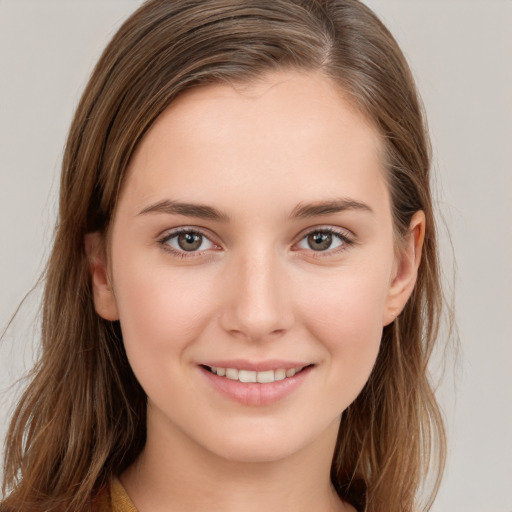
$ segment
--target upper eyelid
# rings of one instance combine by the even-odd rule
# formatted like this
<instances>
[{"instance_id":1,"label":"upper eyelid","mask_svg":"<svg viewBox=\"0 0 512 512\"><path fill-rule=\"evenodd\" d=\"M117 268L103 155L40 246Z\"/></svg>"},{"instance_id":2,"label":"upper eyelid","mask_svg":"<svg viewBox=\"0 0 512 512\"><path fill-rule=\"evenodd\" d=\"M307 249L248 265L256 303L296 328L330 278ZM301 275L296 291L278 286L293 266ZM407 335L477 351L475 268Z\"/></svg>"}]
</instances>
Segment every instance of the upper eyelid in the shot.
<instances>
[{"instance_id":1,"label":"upper eyelid","mask_svg":"<svg viewBox=\"0 0 512 512\"><path fill-rule=\"evenodd\" d=\"M310 227L300 233L297 237L298 242L305 237L312 233L319 232L329 232L351 241L355 241L355 236L349 229L343 228L327 225L320 225L318 226Z\"/></svg>"},{"instance_id":2,"label":"upper eyelid","mask_svg":"<svg viewBox=\"0 0 512 512\"><path fill-rule=\"evenodd\" d=\"M296 237L292 245L295 245L303 240L307 236L313 233L323 231L332 233L340 237L351 244L356 243L355 237L349 229L328 225L318 225L316 226L311 226L300 232ZM210 231L205 228L197 226L180 226L178 227L166 230L158 237L158 242L163 243L184 232L190 232L199 234L205 237L214 245L224 245L214 239L221 237L209 235ZM191 254L197 254L204 251L191 251ZM328 253L330 251L319 251Z\"/></svg>"},{"instance_id":3,"label":"upper eyelid","mask_svg":"<svg viewBox=\"0 0 512 512\"><path fill-rule=\"evenodd\" d=\"M172 238L182 233L196 233L201 235L209 239L212 243L216 243L212 238L219 238L212 235L210 231L205 228L194 226L179 226L181 227L167 229L161 232L156 238L161 241Z\"/></svg>"},{"instance_id":4,"label":"upper eyelid","mask_svg":"<svg viewBox=\"0 0 512 512\"><path fill-rule=\"evenodd\" d=\"M211 248L205 250L195 251L185 251L171 246L168 242L182 233L193 233L198 234L204 237L214 246L218 246L219 244L213 240L211 236L207 236L202 229L182 226L174 229L166 230L157 238L158 245L162 246L163 250L172 254L176 257L187 258L200 257L204 253L211 250Z\"/></svg>"},{"instance_id":5,"label":"upper eyelid","mask_svg":"<svg viewBox=\"0 0 512 512\"><path fill-rule=\"evenodd\" d=\"M357 245L358 241L355 234L351 231L345 228L341 228L337 227L324 225L324 226L312 228L302 233L294 244L295 245L301 242L307 235L317 232L329 232L339 237L342 242L340 246L322 251L316 251L312 249L303 249L295 250L299 255L302 251L302 257L310 259L311 258L319 262L322 261L329 261L329 259L338 257L346 251Z\"/></svg>"}]
</instances>

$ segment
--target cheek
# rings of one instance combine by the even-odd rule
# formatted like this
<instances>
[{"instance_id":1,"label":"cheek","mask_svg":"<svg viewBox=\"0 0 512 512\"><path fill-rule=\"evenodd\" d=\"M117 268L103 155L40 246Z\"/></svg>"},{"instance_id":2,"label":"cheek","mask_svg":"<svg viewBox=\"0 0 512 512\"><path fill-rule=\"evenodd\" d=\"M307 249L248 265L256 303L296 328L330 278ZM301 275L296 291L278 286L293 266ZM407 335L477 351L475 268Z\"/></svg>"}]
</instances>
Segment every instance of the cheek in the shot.
<instances>
[{"instance_id":1,"label":"cheek","mask_svg":"<svg viewBox=\"0 0 512 512\"><path fill-rule=\"evenodd\" d=\"M116 269L114 285L124 343L130 360L138 362L143 361L149 364L165 360L178 362L181 358L182 353L197 337L211 317L212 293L212 279L203 279L199 273L174 272L168 267L153 267L125 262ZM167 353L172 353L172 358L161 357Z\"/></svg>"},{"instance_id":2,"label":"cheek","mask_svg":"<svg viewBox=\"0 0 512 512\"><path fill-rule=\"evenodd\" d=\"M328 379L335 384L330 388L334 391L330 398L335 403L342 399L341 410L345 408L356 398L370 375L379 351L382 334L382 317L386 302L388 283L382 272L362 272L350 271L331 280L329 285L322 294L317 290L303 306L303 316L306 320L307 327L314 337L322 343L326 359L329 365ZM338 392L342 389L343 393Z\"/></svg>"},{"instance_id":3,"label":"cheek","mask_svg":"<svg viewBox=\"0 0 512 512\"><path fill-rule=\"evenodd\" d=\"M303 317L308 318L312 329L318 330L320 339L331 338L334 333L347 334L338 343L334 344L333 349L342 342L351 343L357 343L368 338L373 338L375 334L382 331L382 317L385 310L389 284L387 269L379 267L374 269L362 266L362 270L354 267L346 268L331 274L322 279L315 278L315 286L310 286L307 282L303 284L309 289L308 295L299 290L295 291L296 295L304 298L301 305Z\"/></svg>"}]
</instances>

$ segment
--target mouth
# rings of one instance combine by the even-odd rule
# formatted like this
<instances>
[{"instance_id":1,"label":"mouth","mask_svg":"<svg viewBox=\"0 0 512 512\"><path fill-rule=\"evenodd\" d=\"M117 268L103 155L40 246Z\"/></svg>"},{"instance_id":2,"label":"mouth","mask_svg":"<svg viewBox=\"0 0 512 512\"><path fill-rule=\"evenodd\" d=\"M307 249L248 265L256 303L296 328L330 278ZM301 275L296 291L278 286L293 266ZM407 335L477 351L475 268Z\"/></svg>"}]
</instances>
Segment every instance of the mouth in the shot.
<instances>
[{"instance_id":1,"label":"mouth","mask_svg":"<svg viewBox=\"0 0 512 512\"><path fill-rule=\"evenodd\" d=\"M230 368L202 365L202 367L211 373L227 379L244 383L252 383L269 384L291 378L308 368L314 366L311 364L309 365L301 366L290 368L280 368L258 371L247 369Z\"/></svg>"},{"instance_id":2,"label":"mouth","mask_svg":"<svg viewBox=\"0 0 512 512\"><path fill-rule=\"evenodd\" d=\"M278 360L252 361L237 359L239 360L211 361L198 365L210 388L214 390L230 400L237 402L246 406L268 406L279 403L287 397L294 395L298 389L311 379L315 365L297 361Z\"/></svg>"}]
</instances>

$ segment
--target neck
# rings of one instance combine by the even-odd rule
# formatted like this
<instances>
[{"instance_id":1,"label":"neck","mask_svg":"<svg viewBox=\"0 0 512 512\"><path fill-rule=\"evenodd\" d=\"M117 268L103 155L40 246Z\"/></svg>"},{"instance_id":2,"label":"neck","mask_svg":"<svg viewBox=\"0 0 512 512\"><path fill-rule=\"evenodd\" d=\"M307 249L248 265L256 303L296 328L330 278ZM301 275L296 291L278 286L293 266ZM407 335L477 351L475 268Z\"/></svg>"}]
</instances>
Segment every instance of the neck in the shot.
<instances>
[{"instance_id":1,"label":"neck","mask_svg":"<svg viewBox=\"0 0 512 512\"><path fill-rule=\"evenodd\" d=\"M121 481L139 512L160 512L171 510L191 512L210 510L257 512L281 512L288 509L297 512L321 512L348 511L353 509L339 499L330 481L330 467L337 434L338 422L334 423L314 442L289 456L278 460L252 462L229 460L207 450L193 441L177 428L159 425L148 418L148 435L145 448L135 463L121 475Z\"/></svg>"}]
</instances>

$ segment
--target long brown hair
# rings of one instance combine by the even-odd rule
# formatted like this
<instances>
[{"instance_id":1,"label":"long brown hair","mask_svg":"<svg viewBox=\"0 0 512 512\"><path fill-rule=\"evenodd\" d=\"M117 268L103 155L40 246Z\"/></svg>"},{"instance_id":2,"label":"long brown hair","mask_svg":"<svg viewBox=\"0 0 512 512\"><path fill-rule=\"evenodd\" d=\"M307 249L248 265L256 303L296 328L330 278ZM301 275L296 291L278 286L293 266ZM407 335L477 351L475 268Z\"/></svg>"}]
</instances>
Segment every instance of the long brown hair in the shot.
<instances>
[{"instance_id":1,"label":"long brown hair","mask_svg":"<svg viewBox=\"0 0 512 512\"><path fill-rule=\"evenodd\" d=\"M427 363L437 336L442 299L429 173L430 169L430 147L424 117L411 73L395 40L371 10L356 0L154 0L146 2L125 22L104 51L86 87L75 114L63 158L59 212L54 244L45 274L42 327L42 355L32 373L32 381L19 402L7 435L4 472L5 507L15 510L85 510L93 507L94 498L115 474L119 474L137 458L145 443L146 397L131 370L124 351L119 324L101 319L94 310L84 239L85 233L108 230L130 156L156 118L183 91L196 85L222 81L248 82L271 70L293 69L322 72L337 83L350 97L354 106L380 130L386 150L385 160L398 245L407 232L412 215L422 209L426 216L426 235L416 288L400 317L384 329L380 352L370 379L360 395L343 414L332 465L331 479L340 496L368 512L389 511L411 512L417 506L418 488L429 473L434 476L433 490L422 507L428 510L442 474L445 445L442 419L428 377Z\"/></svg>"}]
</instances>

